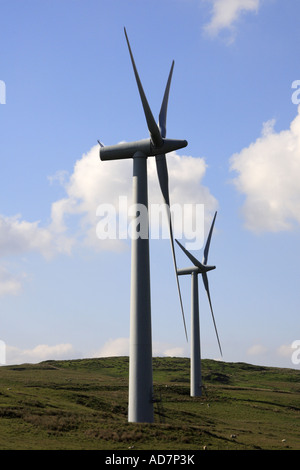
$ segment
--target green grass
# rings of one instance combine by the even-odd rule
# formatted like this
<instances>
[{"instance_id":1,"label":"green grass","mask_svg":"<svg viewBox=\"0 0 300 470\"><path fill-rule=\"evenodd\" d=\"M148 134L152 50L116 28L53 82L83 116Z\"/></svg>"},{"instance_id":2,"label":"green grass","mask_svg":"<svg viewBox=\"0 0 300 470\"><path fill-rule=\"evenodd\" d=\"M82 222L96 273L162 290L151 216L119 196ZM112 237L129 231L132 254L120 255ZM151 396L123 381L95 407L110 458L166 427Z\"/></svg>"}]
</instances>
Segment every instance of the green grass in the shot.
<instances>
[{"instance_id":1,"label":"green grass","mask_svg":"<svg viewBox=\"0 0 300 470\"><path fill-rule=\"evenodd\" d=\"M0 368L0 450L37 449L79 449L90 450L94 449L117 450L127 449L174 450L211 450L247 450L262 449L269 450L300 450L300 371L296 370L254 366L243 363L228 363L209 360L203 360L203 397L193 398L189 397L189 360L185 358L153 358L154 394L160 401L155 407L155 422L151 424L135 424L127 422L128 378L128 357L107 358L66 361L46 361L36 365L5 366Z\"/></svg>"}]
</instances>

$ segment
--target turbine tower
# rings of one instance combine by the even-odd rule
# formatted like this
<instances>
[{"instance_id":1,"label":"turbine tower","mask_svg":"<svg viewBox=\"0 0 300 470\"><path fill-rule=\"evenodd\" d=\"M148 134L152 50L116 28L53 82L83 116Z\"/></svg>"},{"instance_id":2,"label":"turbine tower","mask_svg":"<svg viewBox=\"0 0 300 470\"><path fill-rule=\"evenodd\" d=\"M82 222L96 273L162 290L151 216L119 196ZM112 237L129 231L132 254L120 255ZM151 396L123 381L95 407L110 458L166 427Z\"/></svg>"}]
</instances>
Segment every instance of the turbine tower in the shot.
<instances>
[{"instance_id":1,"label":"turbine tower","mask_svg":"<svg viewBox=\"0 0 300 470\"><path fill-rule=\"evenodd\" d=\"M207 265L208 255L210 243L217 212L216 212L214 216L207 240L204 251L204 255L202 263L197 260L191 253L182 246L178 240L176 240L177 243L192 262L194 266L187 268L177 270L178 275L191 275L191 359L190 382L190 394L192 397L201 396L202 392L201 363L200 332L199 309L198 284L198 274L202 275L203 282L208 298L213 321L221 355L222 357L222 352L214 316L211 300L207 275L208 271L215 269L215 266L211 266Z\"/></svg>"},{"instance_id":2,"label":"turbine tower","mask_svg":"<svg viewBox=\"0 0 300 470\"><path fill-rule=\"evenodd\" d=\"M154 422L153 403L152 349L151 314L150 283L149 236L143 238L139 237L132 237L131 254L131 289L130 312L130 342L129 385L128 422ZM173 259L182 314L186 336L186 327L177 270L171 221L166 153L183 148L187 145L187 141L166 139L166 122L168 99L174 60L172 64L163 98L159 118L159 125L155 121L142 86L137 70L125 28L124 28L127 44L149 132L150 138L128 143L123 143L111 146L103 146L100 142L100 159L104 161L129 158L133 158L133 203L137 209L142 205L146 208L148 214L147 163L147 158L155 155L158 177L160 186L167 210ZM148 216L146 222L148 228Z\"/></svg>"}]
</instances>

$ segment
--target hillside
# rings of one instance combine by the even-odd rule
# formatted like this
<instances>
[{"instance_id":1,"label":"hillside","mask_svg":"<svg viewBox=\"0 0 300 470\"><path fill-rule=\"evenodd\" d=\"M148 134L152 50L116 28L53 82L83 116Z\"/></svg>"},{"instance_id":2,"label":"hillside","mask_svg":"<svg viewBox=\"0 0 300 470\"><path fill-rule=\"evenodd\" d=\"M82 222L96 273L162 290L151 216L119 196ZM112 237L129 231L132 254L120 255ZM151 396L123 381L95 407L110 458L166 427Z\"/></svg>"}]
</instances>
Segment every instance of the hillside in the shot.
<instances>
[{"instance_id":1,"label":"hillside","mask_svg":"<svg viewBox=\"0 0 300 470\"><path fill-rule=\"evenodd\" d=\"M153 358L154 394L158 400L155 406L155 424L127 424L128 357L105 358L63 361L47 361L33 365L4 366L0 368L0 449L70 449L133 449L170 450L186 449L229 450L293 450L300 449L300 370L256 366L243 363L229 363L203 360L204 393L202 397L192 399L189 395L189 360L185 358Z\"/></svg>"}]
</instances>

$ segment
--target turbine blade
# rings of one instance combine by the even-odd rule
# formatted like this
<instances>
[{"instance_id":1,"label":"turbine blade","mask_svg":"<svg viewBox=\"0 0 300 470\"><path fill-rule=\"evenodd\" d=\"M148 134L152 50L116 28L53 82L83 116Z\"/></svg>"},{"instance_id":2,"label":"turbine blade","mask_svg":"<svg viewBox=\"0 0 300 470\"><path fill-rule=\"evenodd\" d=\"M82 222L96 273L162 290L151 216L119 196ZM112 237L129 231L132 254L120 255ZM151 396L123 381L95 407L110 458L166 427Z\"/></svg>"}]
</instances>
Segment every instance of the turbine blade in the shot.
<instances>
[{"instance_id":1,"label":"turbine blade","mask_svg":"<svg viewBox=\"0 0 300 470\"><path fill-rule=\"evenodd\" d=\"M159 124L161 135L164 139L166 136L166 124L167 110L169 94L170 86L173 72L174 64L174 60L173 60L170 71L163 99L159 116Z\"/></svg>"},{"instance_id":2,"label":"turbine blade","mask_svg":"<svg viewBox=\"0 0 300 470\"><path fill-rule=\"evenodd\" d=\"M174 243L172 224L170 208L169 194L168 181L168 175L166 159L165 155L156 156L156 161L158 177L160 186L165 203L167 207L167 214L169 226L170 239L172 252L173 261L175 272L181 308L184 325L186 338L188 340L185 318L182 300L180 287L178 275L177 270L177 266Z\"/></svg>"},{"instance_id":3,"label":"turbine blade","mask_svg":"<svg viewBox=\"0 0 300 470\"><path fill-rule=\"evenodd\" d=\"M198 267L202 272L202 270L204 271L205 270L205 266L204 266L187 250L186 250L180 243L176 238L177 245L178 244L183 251L196 267Z\"/></svg>"},{"instance_id":4,"label":"turbine blade","mask_svg":"<svg viewBox=\"0 0 300 470\"><path fill-rule=\"evenodd\" d=\"M128 47L135 76L143 108L152 142L157 147L161 147L163 143L159 128L154 118L142 86L138 73L133 56L127 34L125 27L124 30Z\"/></svg>"},{"instance_id":5,"label":"turbine blade","mask_svg":"<svg viewBox=\"0 0 300 470\"><path fill-rule=\"evenodd\" d=\"M158 177L160 186L163 196L165 203L170 207L169 195L168 172L166 158L165 154L155 156ZM163 98L160 112L159 117L159 126L162 138L166 138L166 126L167 110L169 94L170 86L173 72L174 64L173 60L171 67L168 78Z\"/></svg>"},{"instance_id":6,"label":"turbine blade","mask_svg":"<svg viewBox=\"0 0 300 470\"><path fill-rule=\"evenodd\" d=\"M169 207L170 205L169 192L169 186L168 171L167 167L166 156L164 155L158 155L155 157L156 161L156 165L158 178L160 187L165 202Z\"/></svg>"},{"instance_id":7,"label":"turbine blade","mask_svg":"<svg viewBox=\"0 0 300 470\"><path fill-rule=\"evenodd\" d=\"M175 253L173 233L170 206L169 192L168 173L166 158L165 154L161 154L156 156L156 164L159 183L164 200L167 207L167 214L169 226L170 239L172 252L173 262L176 278L177 286L180 302L186 338L188 342L187 330L180 287L178 274L177 271L177 265ZM171 67L163 99L159 116L159 124L161 135L164 139L166 136L166 124L167 110L169 94L170 87L174 64L173 60Z\"/></svg>"},{"instance_id":8,"label":"turbine blade","mask_svg":"<svg viewBox=\"0 0 300 470\"><path fill-rule=\"evenodd\" d=\"M168 210L169 225L170 237L171 246L173 259L173 263L175 271L177 286L180 302L182 315L184 326L185 331L186 339L188 342L188 338L186 325L184 312L182 299L179 281L179 277L177 271L177 265L175 253L174 242L172 225L170 209L168 205L167 211Z\"/></svg>"},{"instance_id":9,"label":"turbine blade","mask_svg":"<svg viewBox=\"0 0 300 470\"><path fill-rule=\"evenodd\" d=\"M209 288L207 275L206 273L202 273L202 277L205 289L207 293L208 298L211 312L215 330L219 347L221 355L222 357L222 351L221 347L218 333L214 316L212 305Z\"/></svg>"},{"instance_id":10,"label":"turbine blade","mask_svg":"<svg viewBox=\"0 0 300 470\"><path fill-rule=\"evenodd\" d=\"M208 255L210 244L211 239L213 230L216 217L217 213L216 211L211 225L211 226L207 240L204 251L204 255L202 263L205 265L207 264Z\"/></svg>"}]
</instances>

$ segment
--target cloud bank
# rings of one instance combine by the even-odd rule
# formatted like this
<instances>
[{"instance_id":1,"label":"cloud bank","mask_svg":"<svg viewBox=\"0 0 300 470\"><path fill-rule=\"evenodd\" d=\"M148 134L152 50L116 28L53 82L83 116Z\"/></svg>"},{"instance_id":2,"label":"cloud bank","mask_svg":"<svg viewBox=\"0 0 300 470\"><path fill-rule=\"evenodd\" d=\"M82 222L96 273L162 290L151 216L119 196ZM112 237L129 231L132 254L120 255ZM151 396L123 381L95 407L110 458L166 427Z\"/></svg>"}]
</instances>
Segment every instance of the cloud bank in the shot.
<instances>
[{"instance_id":1,"label":"cloud bank","mask_svg":"<svg viewBox=\"0 0 300 470\"><path fill-rule=\"evenodd\" d=\"M46 259L50 259L58 254L71 255L76 246L84 246L94 250L121 250L128 246L124 240L116 239L99 240L96 230L99 219L97 215L97 208L102 204L109 204L117 209L117 217L125 219L127 207L119 207L119 196L127 197L129 205L132 200L132 163L130 159L122 161L101 162L99 158L99 145L93 147L77 161L71 174L62 169L55 175L49 178L50 183L57 182L65 189L65 196L51 205L50 223L43 227L39 221L31 222L24 220L21 215L9 216L0 215L0 260L7 262L12 256L20 256L31 253L38 253ZM211 214L217 209L217 202L207 187L203 185L202 181L206 171L205 159L177 155L175 152L167 156L169 173L171 204L205 204L205 214L210 224ZM23 276L17 276L7 267L2 264L0 268L0 296L17 294L21 291ZM163 203L157 176L155 158L148 158L148 181L149 205Z\"/></svg>"},{"instance_id":2,"label":"cloud bank","mask_svg":"<svg viewBox=\"0 0 300 470\"><path fill-rule=\"evenodd\" d=\"M94 357L101 357L124 356L129 356L129 338L123 337L121 338L111 339L106 342L100 350L93 354ZM189 354L188 350L181 347L177 347L171 344L163 343L154 341L152 345L153 352L153 356L168 357L185 357Z\"/></svg>"},{"instance_id":3,"label":"cloud bank","mask_svg":"<svg viewBox=\"0 0 300 470\"><path fill-rule=\"evenodd\" d=\"M297 340L290 344L282 344L276 347L270 347L260 343L253 344L252 346L247 349L246 354L250 361L250 363L259 363L263 365L269 364L271 366L276 364L276 367L289 367L293 368L299 365L300 361L300 340Z\"/></svg>"},{"instance_id":4,"label":"cloud bank","mask_svg":"<svg viewBox=\"0 0 300 470\"><path fill-rule=\"evenodd\" d=\"M34 363L38 363L47 360L60 360L75 359L80 357L80 353L76 352L72 345L68 343L61 344L53 345L42 344L38 345L31 349L22 349L12 346L6 345L6 364L15 364Z\"/></svg>"}]
</instances>

